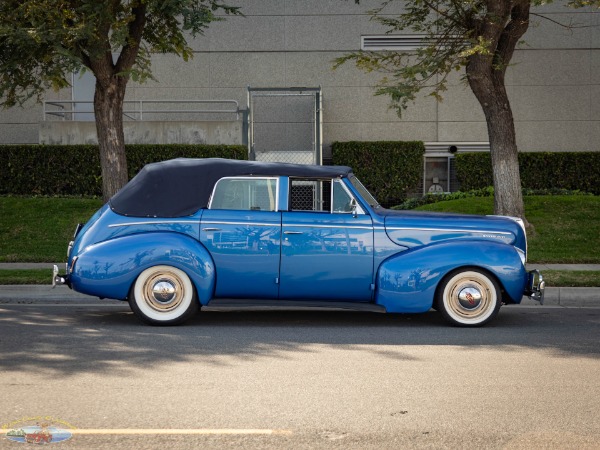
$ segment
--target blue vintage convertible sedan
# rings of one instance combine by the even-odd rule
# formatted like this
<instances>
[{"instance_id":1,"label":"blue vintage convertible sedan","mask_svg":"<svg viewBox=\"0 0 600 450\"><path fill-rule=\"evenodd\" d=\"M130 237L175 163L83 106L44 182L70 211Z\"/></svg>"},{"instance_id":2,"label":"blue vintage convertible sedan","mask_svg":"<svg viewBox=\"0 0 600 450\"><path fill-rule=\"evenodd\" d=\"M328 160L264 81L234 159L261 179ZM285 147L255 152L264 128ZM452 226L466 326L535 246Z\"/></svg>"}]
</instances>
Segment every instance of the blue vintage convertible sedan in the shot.
<instances>
[{"instance_id":1,"label":"blue vintage convertible sedan","mask_svg":"<svg viewBox=\"0 0 600 450\"><path fill-rule=\"evenodd\" d=\"M452 324L462 326L481 326L494 318L503 303L519 303L524 294L543 301L544 282L538 271L526 272L527 240L522 221L510 217L439 214L383 209L347 167L299 165L213 159L177 159L148 165L91 218L84 226L78 226L69 248L65 274L59 274L55 265L54 284L66 284L78 292L105 298L128 300L132 310L142 321L155 325L181 324L203 306L223 301L283 305L333 306L400 313L419 313L435 308Z\"/></svg>"}]
</instances>

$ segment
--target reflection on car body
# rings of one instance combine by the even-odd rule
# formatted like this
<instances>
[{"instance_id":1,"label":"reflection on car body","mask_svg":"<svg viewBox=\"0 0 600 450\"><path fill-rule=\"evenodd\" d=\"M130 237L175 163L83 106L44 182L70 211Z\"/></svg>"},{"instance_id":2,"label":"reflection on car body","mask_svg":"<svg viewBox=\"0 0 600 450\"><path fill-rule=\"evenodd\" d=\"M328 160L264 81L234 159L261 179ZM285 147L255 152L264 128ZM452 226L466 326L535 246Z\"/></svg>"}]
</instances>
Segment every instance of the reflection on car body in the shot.
<instances>
[{"instance_id":1,"label":"reflection on car body","mask_svg":"<svg viewBox=\"0 0 600 450\"><path fill-rule=\"evenodd\" d=\"M519 303L524 294L543 301L544 282L538 271L525 271L527 247L525 230L521 220L508 217L423 213L382 209L348 167L299 165L211 159L178 159L148 165L82 227L78 227L69 251L65 275L55 270L54 282L86 294L129 301L133 311L144 322L161 325L182 323L205 305L218 304L220 299L267 300L279 306L291 301L311 301L310 305L343 305L397 313L419 313L435 307L452 325L481 326L495 317L502 303Z\"/></svg>"}]
</instances>

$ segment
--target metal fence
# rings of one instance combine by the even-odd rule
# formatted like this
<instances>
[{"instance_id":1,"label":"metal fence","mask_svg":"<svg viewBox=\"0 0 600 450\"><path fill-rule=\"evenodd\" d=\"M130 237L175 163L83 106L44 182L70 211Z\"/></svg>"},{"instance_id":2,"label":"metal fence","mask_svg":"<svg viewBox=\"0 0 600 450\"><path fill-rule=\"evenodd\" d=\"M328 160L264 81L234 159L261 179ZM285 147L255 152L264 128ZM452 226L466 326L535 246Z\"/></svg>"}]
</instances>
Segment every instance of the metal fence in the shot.
<instances>
[{"instance_id":1,"label":"metal fence","mask_svg":"<svg viewBox=\"0 0 600 450\"><path fill-rule=\"evenodd\" d=\"M284 88L256 88L248 87L248 143L250 159L260 161L296 163L301 164L322 164L322 113L321 88L292 87Z\"/></svg>"}]
</instances>

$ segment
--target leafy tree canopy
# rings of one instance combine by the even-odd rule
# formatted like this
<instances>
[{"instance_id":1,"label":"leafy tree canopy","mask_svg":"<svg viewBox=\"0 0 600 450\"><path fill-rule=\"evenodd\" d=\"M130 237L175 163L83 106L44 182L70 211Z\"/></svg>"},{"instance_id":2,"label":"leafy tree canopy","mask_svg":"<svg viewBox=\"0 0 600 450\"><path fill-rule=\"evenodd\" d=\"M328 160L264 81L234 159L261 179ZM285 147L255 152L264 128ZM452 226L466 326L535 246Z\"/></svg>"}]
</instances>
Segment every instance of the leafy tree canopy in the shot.
<instances>
[{"instance_id":1,"label":"leafy tree canopy","mask_svg":"<svg viewBox=\"0 0 600 450\"><path fill-rule=\"evenodd\" d=\"M151 76L150 59L151 53L173 53L187 60L193 54L187 40L189 35L201 34L210 22L222 19L216 13L240 14L238 8L225 5L216 0L2 0L0 4L0 98L0 103L8 108L34 97L39 101L44 91L50 88L57 90L69 86L70 73L83 69L89 69L99 78L107 59L112 59L114 53L118 56L114 64L110 60L111 73L106 75L115 75L142 82Z\"/></svg>"}]
</instances>

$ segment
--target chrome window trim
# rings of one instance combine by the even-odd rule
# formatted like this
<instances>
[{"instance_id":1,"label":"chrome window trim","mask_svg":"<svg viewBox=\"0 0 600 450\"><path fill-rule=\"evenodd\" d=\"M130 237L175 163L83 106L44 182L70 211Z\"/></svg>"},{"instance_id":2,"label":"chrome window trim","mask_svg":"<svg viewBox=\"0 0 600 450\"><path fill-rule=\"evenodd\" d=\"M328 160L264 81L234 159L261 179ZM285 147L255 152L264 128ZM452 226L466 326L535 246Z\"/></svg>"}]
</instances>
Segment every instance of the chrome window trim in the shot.
<instances>
[{"instance_id":1,"label":"chrome window trim","mask_svg":"<svg viewBox=\"0 0 600 450\"><path fill-rule=\"evenodd\" d=\"M279 177L275 176L266 177L264 176L229 176L227 177L223 177L216 181L210 196L209 201L207 208L209 210L216 210L224 211L221 209L212 209L212 203L215 192L218 185L222 180L234 179L235 180L276 180L275 193L275 209L267 211L266 212L279 212ZM238 210L241 211L254 211L252 210Z\"/></svg>"},{"instance_id":2,"label":"chrome window trim","mask_svg":"<svg viewBox=\"0 0 600 450\"><path fill-rule=\"evenodd\" d=\"M334 202L333 203L334 189L334 184L338 183L342 186L344 190L349 196L351 200L354 200L356 207L356 215L364 215L366 214L362 207L356 198L346 185L341 178L333 178L332 181L331 196L330 203L331 207L330 210L331 214L352 214L352 211L337 212L333 210Z\"/></svg>"}]
</instances>

